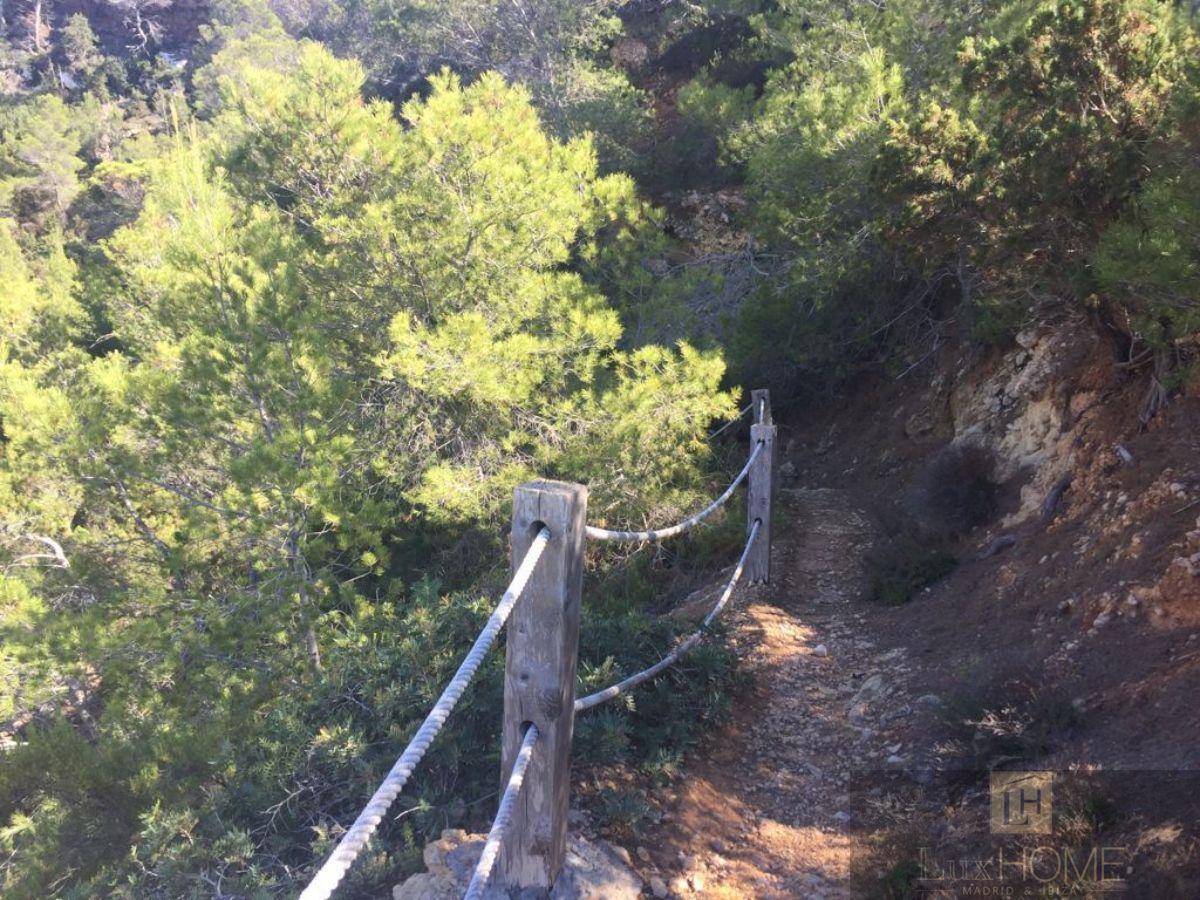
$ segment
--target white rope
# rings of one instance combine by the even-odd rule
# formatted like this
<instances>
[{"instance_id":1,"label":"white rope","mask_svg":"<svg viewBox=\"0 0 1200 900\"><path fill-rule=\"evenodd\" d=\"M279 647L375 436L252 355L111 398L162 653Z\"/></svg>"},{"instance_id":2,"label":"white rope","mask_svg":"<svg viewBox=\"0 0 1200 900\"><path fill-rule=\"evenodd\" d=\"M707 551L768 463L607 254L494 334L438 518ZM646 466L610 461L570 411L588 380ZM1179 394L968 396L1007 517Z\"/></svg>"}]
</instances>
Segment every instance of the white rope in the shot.
<instances>
[{"instance_id":1,"label":"white rope","mask_svg":"<svg viewBox=\"0 0 1200 900\"><path fill-rule=\"evenodd\" d=\"M463 900L481 900L500 850L523 784L525 773L530 761L534 747L540 736L537 726L530 723L519 750L485 845Z\"/></svg>"},{"instance_id":2,"label":"white rope","mask_svg":"<svg viewBox=\"0 0 1200 900\"><path fill-rule=\"evenodd\" d=\"M718 428L708 434L708 439L711 440L717 437L736 424L753 408L753 401L741 409L734 417Z\"/></svg>"},{"instance_id":3,"label":"white rope","mask_svg":"<svg viewBox=\"0 0 1200 900\"><path fill-rule=\"evenodd\" d=\"M328 859L301 895L301 900L328 900L381 821L448 718L491 647L527 583L550 538L549 530L544 527L539 531L501 599L453 677L393 767Z\"/></svg>"},{"instance_id":4,"label":"white rope","mask_svg":"<svg viewBox=\"0 0 1200 900\"><path fill-rule=\"evenodd\" d=\"M760 529L761 520L755 519L742 554L720 598L704 619L700 628L680 643L656 664L612 686L577 700L574 705L574 712L578 714L617 697L644 682L656 676L673 664L701 640L710 625L720 614L728 602L737 583L741 578L747 558Z\"/></svg>"},{"instance_id":5,"label":"white rope","mask_svg":"<svg viewBox=\"0 0 1200 900\"><path fill-rule=\"evenodd\" d=\"M745 478L764 445L764 441L758 441L741 472L721 495L707 507L694 515L675 525L666 528L643 531L618 531L586 526L586 535L590 538L600 540L640 541L657 541L672 537L693 528L719 508L730 498L737 487Z\"/></svg>"}]
</instances>

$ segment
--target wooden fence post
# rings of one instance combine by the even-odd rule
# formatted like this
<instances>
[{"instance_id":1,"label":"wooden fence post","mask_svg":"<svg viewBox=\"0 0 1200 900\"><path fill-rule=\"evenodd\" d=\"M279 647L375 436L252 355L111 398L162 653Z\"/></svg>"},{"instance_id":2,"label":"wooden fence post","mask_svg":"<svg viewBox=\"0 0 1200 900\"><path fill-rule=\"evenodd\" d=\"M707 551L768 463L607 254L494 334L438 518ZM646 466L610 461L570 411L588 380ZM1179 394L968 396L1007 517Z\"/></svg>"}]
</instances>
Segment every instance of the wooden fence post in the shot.
<instances>
[{"instance_id":1,"label":"wooden fence post","mask_svg":"<svg viewBox=\"0 0 1200 900\"><path fill-rule=\"evenodd\" d=\"M515 488L511 535L512 565L514 572L542 524L552 535L508 622L502 736L502 786L507 782L528 723L536 724L540 733L498 865L500 883L511 889L550 890L562 867L565 855L569 789L569 765L573 728L576 673L585 536L587 489L581 485L550 481L534 481Z\"/></svg>"},{"instance_id":2,"label":"wooden fence post","mask_svg":"<svg viewBox=\"0 0 1200 900\"><path fill-rule=\"evenodd\" d=\"M772 479L776 426L772 424L753 424L751 428L751 451L762 441L764 446L749 471L748 484L747 535L757 519L760 523L758 535L746 561L746 576L749 583L769 582L770 574L771 523L772 507ZM769 400L765 415L770 416Z\"/></svg>"}]
</instances>

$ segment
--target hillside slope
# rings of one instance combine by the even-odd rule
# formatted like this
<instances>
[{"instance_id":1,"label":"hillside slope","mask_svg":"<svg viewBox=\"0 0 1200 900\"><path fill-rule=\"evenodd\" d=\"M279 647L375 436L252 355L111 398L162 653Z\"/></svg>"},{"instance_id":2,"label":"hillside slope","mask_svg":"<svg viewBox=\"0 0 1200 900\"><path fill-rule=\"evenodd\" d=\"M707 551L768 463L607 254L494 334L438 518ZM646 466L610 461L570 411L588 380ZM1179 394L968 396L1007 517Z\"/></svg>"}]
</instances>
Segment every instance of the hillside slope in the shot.
<instances>
[{"instance_id":1,"label":"hillside slope","mask_svg":"<svg viewBox=\"0 0 1200 900\"><path fill-rule=\"evenodd\" d=\"M639 849L647 882L681 895L755 897L915 896L919 878L962 876L958 891L995 878L997 852L1020 861L1021 848L1043 848L1032 870L1010 865L1005 883L1066 894L1120 888L1130 896L1185 897L1200 891L1200 721L1194 701L1200 682L1200 396L1182 396L1142 431L1135 415L1145 382L1112 366L1104 345L1080 322L1021 337L1007 353L948 349L921 384L908 380L859 383L845 402L796 413L784 425L783 487L772 585L753 589L735 615L733 639L753 678L728 728L712 738L670 789L659 792ZM1005 837L989 832L988 771L1048 770L1056 774L1054 834ZM958 516L964 491L930 491L930 480L974 477L974 471L944 462L949 444L982 448L997 492L984 522L959 534L940 534L927 521ZM870 601L899 551L917 555L932 544L958 559L955 570L896 607ZM1093 848L1107 848L1109 866L1103 874L1087 861ZM989 863L965 873L951 861Z\"/></svg>"}]
</instances>

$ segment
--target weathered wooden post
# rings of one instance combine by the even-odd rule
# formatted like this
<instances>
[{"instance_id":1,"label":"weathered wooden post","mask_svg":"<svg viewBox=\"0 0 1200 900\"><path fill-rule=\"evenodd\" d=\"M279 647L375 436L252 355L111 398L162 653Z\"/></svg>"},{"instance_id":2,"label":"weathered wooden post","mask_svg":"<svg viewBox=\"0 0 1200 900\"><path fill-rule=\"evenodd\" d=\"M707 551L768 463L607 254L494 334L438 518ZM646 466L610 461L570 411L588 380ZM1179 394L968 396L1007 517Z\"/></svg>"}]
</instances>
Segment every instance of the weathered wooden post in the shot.
<instances>
[{"instance_id":1,"label":"weathered wooden post","mask_svg":"<svg viewBox=\"0 0 1200 900\"><path fill-rule=\"evenodd\" d=\"M749 583L769 582L770 562L774 443L776 427L772 422L769 391L763 389L752 391L753 412L755 423L751 427L751 453L761 440L764 445L748 474L747 534L756 521L760 521L759 531L746 563L746 576Z\"/></svg>"},{"instance_id":2,"label":"weathered wooden post","mask_svg":"<svg viewBox=\"0 0 1200 900\"><path fill-rule=\"evenodd\" d=\"M535 724L540 732L499 862L499 882L511 889L549 890L561 870L565 855L569 789L569 761L573 730L576 669L584 556L587 488L581 485L550 481L534 481L515 488L511 540L514 572L543 524L552 535L508 622L502 739L502 787L507 781L529 722Z\"/></svg>"}]
</instances>

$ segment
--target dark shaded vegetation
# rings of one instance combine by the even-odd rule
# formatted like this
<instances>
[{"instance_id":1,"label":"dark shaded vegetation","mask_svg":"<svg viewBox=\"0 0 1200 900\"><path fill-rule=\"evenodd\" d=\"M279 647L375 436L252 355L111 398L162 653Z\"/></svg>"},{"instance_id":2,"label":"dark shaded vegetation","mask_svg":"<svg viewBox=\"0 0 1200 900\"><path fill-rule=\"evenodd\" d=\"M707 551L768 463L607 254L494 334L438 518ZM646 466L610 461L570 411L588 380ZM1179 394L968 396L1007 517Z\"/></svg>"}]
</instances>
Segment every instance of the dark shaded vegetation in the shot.
<instances>
[{"instance_id":1,"label":"dark shaded vegetation","mask_svg":"<svg viewBox=\"0 0 1200 900\"><path fill-rule=\"evenodd\" d=\"M935 452L919 467L886 528L887 537L867 555L870 599L885 605L899 605L908 602L954 570L959 565L953 543L991 520L997 511L999 487L996 481L994 460L985 449L972 445L948 445Z\"/></svg>"},{"instance_id":2,"label":"dark shaded vegetation","mask_svg":"<svg viewBox=\"0 0 1200 900\"><path fill-rule=\"evenodd\" d=\"M995 479L995 463L989 452L981 447L967 444L947 446L934 453L918 470L903 500L904 510L915 523L917 531L933 539L943 539L960 537L989 522L997 511L999 487Z\"/></svg>"},{"instance_id":3,"label":"dark shaded vegetation","mask_svg":"<svg viewBox=\"0 0 1200 900\"><path fill-rule=\"evenodd\" d=\"M593 521L663 524L696 507L737 466L711 449L705 432L736 409L732 384L753 382L790 396L827 391L867 367L904 377L955 337L1002 343L1026 325L1087 311L1115 333L1129 369L1154 373L1147 418L1194 374L1200 288L1200 69L1194 25L1180 5L1141 0L815 2L599 3L411 0L339 5L220 0L204 24L191 7L134 2L77 13L25 0L5 7L0 62L0 738L0 893L168 897L293 894L373 789L456 664L505 582L503 538L511 485L539 474L589 482ZM742 538L736 515L686 541L625 556L598 551L589 571L579 688L590 691L659 659L683 627L658 615L731 558ZM495 654L356 873L350 891L377 894L415 863L425 836L446 825L485 821L494 803L500 674ZM623 761L668 781L706 723L724 717L737 668L719 633L678 668L578 725L578 765ZM948 544L994 517L997 493L989 460L967 447L939 452L914 481L896 537L871 560L878 602L905 603L954 567ZM1060 702L1014 683L960 704L956 728L972 766L1036 759L1074 724ZM683 193L721 188L735 200L698 239L646 197L683 208ZM611 825L637 833L641 801L618 793L598 801ZM46 538L61 546L70 568L42 554Z\"/></svg>"},{"instance_id":4,"label":"dark shaded vegetation","mask_svg":"<svg viewBox=\"0 0 1200 900\"><path fill-rule=\"evenodd\" d=\"M939 545L932 545L909 532L888 539L882 546L871 551L867 558L869 578L869 598L874 602L890 606L897 606L911 601L924 589L931 586L957 568L958 561L953 553Z\"/></svg>"},{"instance_id":5,"label":"dark shaded vegetation","mask_svg":"<svg viewBox=\"0 0 1200 900\"><path fill-rule=\"evenodd\" d=\"M949 738L957 749L957 769L967 775L1035 763L1071 736L1082 723L1080 711L1062 690L1051 684L1045 684L1021 674L981 678L978 673L964 673L960 690L946 699L938 713Z\"/></svg>"},{"instance_id":6,"label":"dark shaded vegetation","mask_svg":"<svg viewBox=\"0 0 1200 900\"><path fill-rule=\"evenodd\" d=\"M1194 25L1179 5L1143 0L1078 0L941 5L909 0L898 3L825 3L764 5L751 18L758 41L732 48L730 59L745 59L747 49L772 65L765 85L724 75L718 58L688 86L695 109L722 110L720 160L744 185L751 203L744 223L762 245L763 285L743 306L730 342L736 374L771 379L800 391L823 391L866 366L904 374L927 360L952 336L1004 344L1019 329L1057 316L1093 312L1123 335L1131 357L1153 366L1160 384L1189 368L1196 323L1195 240L1165 227L1165 216L1192 221L1195 193L1184 185L1196 164L1197 57ZM729 100L743 84L753 84L752 103L732 113Z\"/></svg>"}]
</instances>

